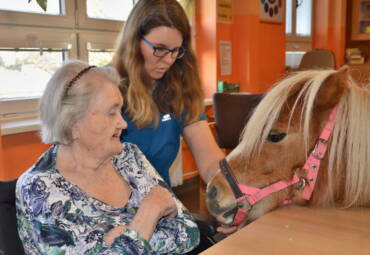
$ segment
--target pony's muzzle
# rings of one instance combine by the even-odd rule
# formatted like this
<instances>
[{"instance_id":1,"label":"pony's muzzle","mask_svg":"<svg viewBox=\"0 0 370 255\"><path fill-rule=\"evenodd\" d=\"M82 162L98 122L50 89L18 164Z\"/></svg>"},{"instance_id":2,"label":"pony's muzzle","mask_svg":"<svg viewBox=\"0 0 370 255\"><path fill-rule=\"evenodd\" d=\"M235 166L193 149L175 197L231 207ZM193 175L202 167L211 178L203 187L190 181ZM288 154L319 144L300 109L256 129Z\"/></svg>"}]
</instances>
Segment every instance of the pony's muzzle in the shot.
<instances>
[{"instance_id":1,"label":"pony's muzzle","mask_svg":"<svg viewBox=\"0 0 370 255\"><path fill-rule=\"evenodd\" d=\"M222 216L226 219L226 218L230 218L231 216L233 219L239 208L238 207L238 206L235 207L225 212Z\"/></svg>"}]
</instances>

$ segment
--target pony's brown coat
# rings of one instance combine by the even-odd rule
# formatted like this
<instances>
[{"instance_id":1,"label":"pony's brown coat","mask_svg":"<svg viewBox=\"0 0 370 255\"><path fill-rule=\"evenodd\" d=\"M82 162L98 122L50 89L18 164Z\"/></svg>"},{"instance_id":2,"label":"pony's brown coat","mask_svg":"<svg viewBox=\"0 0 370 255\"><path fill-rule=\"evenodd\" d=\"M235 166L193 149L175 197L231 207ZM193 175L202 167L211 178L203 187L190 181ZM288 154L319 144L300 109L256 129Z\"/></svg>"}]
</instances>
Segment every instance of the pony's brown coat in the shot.
<instances>
[{"instance_id":1,"label":"pony's brown coat","mask_svg":"<svg viewBox=\"0 0 370 255\"><path fill-rule=\"evenodd\" d=\"M239 182L251 186L261 188L280 180L291 180L295 172L304 177L306 173L301 169L305 162L309 152L313 147L323 128L333 107L338 105L338 113L328 151L322 162L313 196L307 205L316 206L334 206L339 207L370 206L370 94L369 89L358 87L348 74L348 68L344 67L337 71L305 71L296 73L284 79L268 92L255 111L245 129L238 147L229 154L228 161ZM221 175L217 175L208 185L208 190L215 186L218 195L208 199L207 203L210 212L217 216L221 215L235 206L235 200L229 186ZM306 204L295 187L290 187L265 198L253 207L248 216L248 220L253 220L279 205L285 199L292 199L293 203ZM288 134L285 139L278 143L265 142L267 136L272 128Z\"/></svg>"}]
</instances>

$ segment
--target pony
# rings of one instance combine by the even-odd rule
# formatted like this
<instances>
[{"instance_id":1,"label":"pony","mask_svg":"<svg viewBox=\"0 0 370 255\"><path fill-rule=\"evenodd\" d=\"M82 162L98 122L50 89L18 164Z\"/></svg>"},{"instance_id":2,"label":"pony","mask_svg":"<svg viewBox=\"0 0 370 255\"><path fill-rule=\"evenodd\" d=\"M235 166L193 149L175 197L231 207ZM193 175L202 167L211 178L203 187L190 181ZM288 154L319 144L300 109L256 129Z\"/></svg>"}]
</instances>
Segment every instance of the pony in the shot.
<instances>
[{"instance_id":1,"label":"pony","mask_svg":"<svg viewBox=\"0 0 370 255\"><path fill-rule=\"evenodd\" d=\"M247 223L282 205L289 204L305 206L346 208L370 206L370 89L359 85L349 75L347 66L337 70L314 70L300 71L287 76L273 86L265 95L252 114L241 135L239 144L220 164L222 171L218 171L207 185L206 194L206 202L209 212L214 216L220 218L227 224L239 225ZM306 166L311 159L318 164L307 168ZM325 147L319 156L317 152L321 147ZM307 188L311 189L308 195L304 194ZM323 135L330 128L330 132Z\"/></svg>"}]
</instances>

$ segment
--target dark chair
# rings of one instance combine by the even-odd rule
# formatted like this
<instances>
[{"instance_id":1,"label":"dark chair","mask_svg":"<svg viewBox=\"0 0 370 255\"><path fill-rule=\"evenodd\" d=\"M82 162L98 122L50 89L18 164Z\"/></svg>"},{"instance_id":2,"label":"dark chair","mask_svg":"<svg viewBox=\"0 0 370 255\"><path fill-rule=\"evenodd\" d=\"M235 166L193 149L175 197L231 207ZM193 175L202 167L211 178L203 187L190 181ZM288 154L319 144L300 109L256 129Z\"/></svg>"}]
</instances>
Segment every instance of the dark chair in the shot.
<instances>
[{"instance_id":1,"label":"dark chair","mask_svg":"<svg viewBox=\"0 0 370 255\"><path fill-rule=\"evenodd\" d=\"M320 49L316 49L307 52L304 54L299 65L298 70L323 69L335 69L335 58L334 54L330 50Z\"/></svg>"},{"instance_id":2,"label":"dark chair","mask_svg":"<svg viewBox=\"0 0 370 255\"><path fill-rule=\"evenodd\" d=\"M0 181L0 255L21 255L25 254L23 248L22 244L18 235L15 204L15 193L16 179L11 181Z\"/></svg>"},{"instance_id":3,"label":"dark chair","mask_svg":"<svg viewBox=\"0 0 370 255\"><path fill-rule=\"evenodd\" d=\"M220 147L227 149L231 149L235 148L238 144L240 135L244 127L252 114L254 109L262 99L264 94L233 93L215 93L213 97L213 102L215 121L215 126L217 142Z\"/></svg>"}]
</instances>

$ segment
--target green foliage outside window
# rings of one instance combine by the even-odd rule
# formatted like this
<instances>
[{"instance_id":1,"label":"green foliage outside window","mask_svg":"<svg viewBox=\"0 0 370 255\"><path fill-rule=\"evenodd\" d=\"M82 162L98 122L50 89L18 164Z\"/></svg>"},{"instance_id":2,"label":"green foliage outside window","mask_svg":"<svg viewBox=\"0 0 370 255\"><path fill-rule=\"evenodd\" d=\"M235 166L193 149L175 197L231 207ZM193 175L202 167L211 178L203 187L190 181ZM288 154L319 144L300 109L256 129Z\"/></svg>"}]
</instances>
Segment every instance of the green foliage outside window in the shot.
<instances>
[{"instance_id":1,"label":"green foliage outside window","mask_svg":"<svg viewBox=\"0 0 370 255\"><path fill-rule=\"evenodd\" d=\"M47 0L36 0L36 1L41 8L45 11L47 10ZM28 0L28 4L29 3L33 0Z\"/></svg>"}]
</instances>

